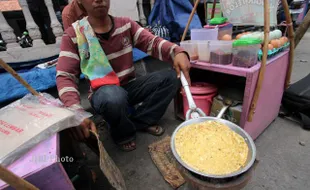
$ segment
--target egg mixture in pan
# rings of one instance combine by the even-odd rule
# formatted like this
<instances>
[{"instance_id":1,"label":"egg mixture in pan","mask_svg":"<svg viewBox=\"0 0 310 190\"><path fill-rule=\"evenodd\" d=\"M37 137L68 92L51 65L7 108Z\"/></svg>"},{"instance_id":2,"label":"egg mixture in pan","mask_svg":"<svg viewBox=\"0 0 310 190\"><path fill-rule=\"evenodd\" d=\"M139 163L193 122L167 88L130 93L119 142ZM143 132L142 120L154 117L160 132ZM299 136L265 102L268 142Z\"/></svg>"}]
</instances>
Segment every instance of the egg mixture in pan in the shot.
<instances>
[{"instance_id":1,"label":"egg mixture in pan","mask_svg":"<svg viewBox=\"0 0 310 190\"><path fill-rule=\"evenodd\" d=\"M238 134L225 125L216 121L207 121L201 123L189 125L180 129L175 136L175 147L177 152L180 157L186 164L203 173L214 175L223 175L232 173L245 166L249 152L248 146L243 137Z\"/></svg>"}]
</instances>

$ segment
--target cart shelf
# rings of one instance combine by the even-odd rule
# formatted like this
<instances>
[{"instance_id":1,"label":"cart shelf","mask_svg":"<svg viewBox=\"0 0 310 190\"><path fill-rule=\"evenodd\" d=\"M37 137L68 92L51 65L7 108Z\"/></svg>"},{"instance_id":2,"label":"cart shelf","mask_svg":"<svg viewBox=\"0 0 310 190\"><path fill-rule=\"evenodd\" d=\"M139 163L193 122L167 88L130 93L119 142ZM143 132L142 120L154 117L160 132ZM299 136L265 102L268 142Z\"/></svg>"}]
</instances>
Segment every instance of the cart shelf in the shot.
<instances>
[{"instance_id":1,"label":"cart shelf","mask_svg":"<svg viewBox=\"0 0 310 190\"><path fill-rule=\"evenodd\" d=\"M191 64L192 67L198 69L207 70L211 71L216 72L233 75L244 77L248 76L247 75L247 74L257 72L260 68L260 62L256 65L250 68L246 68L238 67L233 66L232 64L228 65L212 64L204 62L198 62L200 61Z\"/></svg>"},{"instance_id":2,"label":"cart shelf","mask_svg":"<svg viewBox=\"0 0 310 190\"><path fill-rule=\"evenodd\" d=\"M255 139L277 118L280 107L285 84L286 75L289 63L289 50L285 50L267 61L266 66L265 76L263 80L262 86L256 108L252 123L247 121L247 120L251 104L258 79L260 68L261 62L251 68L243 68L237 67L230 65L223 65L213 64L201 62L192 63L192 68L214 72L227 74L242 77L246 79L244 91L244 95L242 109L242 113L240 123L240 127L244 128L251 136L254 140ZM183 102L181 96L177 96L175 100L175 111L176 117L180 119L184 119L183 114ZM216 80L221 80L220 78Z\"/></svg>"}]
</instances>

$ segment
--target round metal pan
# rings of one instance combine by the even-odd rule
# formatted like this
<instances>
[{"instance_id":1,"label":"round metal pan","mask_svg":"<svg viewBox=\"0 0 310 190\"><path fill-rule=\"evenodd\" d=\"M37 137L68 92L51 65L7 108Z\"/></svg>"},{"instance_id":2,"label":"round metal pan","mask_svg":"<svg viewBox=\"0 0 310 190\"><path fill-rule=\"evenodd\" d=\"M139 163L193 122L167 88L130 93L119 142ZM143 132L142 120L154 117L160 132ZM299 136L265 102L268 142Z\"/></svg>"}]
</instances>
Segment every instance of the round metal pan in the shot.
<instances>
[{"instance_id":1,"label":"round metal pan","mask_svg":"<svg viewBox=\"0 0 310 190\"><path fill-rule=\"evenodd\" d=\"M189 86L182 72L181 73L181 81L185 91L188 101L189 105L189 109L186 115L186 121L181 124L177 127L173 133L171 140L171 146L172 152L174 156L181 165L190 171L201 176L208 178L219 179L230 178L238 176L244 173L250 169L254 163L256 158L256 147L253 140L248 133L244 131L241 127L229 121L220 118L224 114L228 107L229 106L224 106L220 112L217 117L209 117L204 114L201 109L197 108L189 89ZM249 149L247 160L245 166L234 172L229 174L221 175L214 175L202 172L190 166L183 161L178 154L175 147L175 137L178 132L181 128L185 127L191 124L195 124L200 123L207 121L216 121L224 124L229 127L229 128L243 137L248 146L248 151Z\"/></svg>"},{"instance_id":2,"label":"round metal pan","mask_svg":"<svg viewBox=\"0 0 310 190\"><path fill-rule=\"evenodd\" d=\"M182 166L194 173L200 175L204 177L214 178L219 179L234 177L244 173L245 172L249 170L254 163L254 162L256 158L256 147L251 137L241 128L235 124L229 121L222 119L214 117L201 117L199 118L191 119L184 122L177 127L173 133L171 140L171 147L173 155ZM175 145L175 137L177 133L180 129L189 125L204 122L206 121L215 121L220 122L228 126L229 128L243 137L248 146L248 151L249 149L247 160L245 166L234 172L229 174L223 175L213 175L206 173L201 172L190 166L183 161L180 157L176 150Z\"/></svg>"}]
</instances>

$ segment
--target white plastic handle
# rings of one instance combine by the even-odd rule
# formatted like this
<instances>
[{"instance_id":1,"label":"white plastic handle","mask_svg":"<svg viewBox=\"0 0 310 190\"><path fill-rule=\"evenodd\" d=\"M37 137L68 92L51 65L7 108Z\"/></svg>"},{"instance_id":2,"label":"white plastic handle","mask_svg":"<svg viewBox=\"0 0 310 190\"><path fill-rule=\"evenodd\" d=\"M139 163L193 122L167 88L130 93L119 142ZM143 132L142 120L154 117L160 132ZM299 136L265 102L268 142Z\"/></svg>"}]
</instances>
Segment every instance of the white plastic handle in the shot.
<instances>
[{"instance_id":1,"label":"white plastic handle","mask_svg":"<svg viewBox=\"0 0 310 190\"><path fill-rule=\"evenodd\" d=\"M192 110L195 110L197 107L193 99L192 95L190 91L189 85L182 71L180 72L182 73L180 73L182 85L186 94L187 99L189 104L189 108Z\"/></svg>"},{"instance_id":2,"label":"white plastic handle","mask_svg":"<svg viewBox=\"0 0 310 190\"><path fill-rule=\"evenodd\" d=\"M191 117L194 118L198 118L199 116L201 117L205 117L206 115L199 107L198 109L193 99L192 95L190 91L189 85L182 71L181 71L180 76L181 78L181 82L185 92L188 102L189 106L189 110L187 112L186 116L186 120L190 119Z\"/></svg>"}]
</instances>

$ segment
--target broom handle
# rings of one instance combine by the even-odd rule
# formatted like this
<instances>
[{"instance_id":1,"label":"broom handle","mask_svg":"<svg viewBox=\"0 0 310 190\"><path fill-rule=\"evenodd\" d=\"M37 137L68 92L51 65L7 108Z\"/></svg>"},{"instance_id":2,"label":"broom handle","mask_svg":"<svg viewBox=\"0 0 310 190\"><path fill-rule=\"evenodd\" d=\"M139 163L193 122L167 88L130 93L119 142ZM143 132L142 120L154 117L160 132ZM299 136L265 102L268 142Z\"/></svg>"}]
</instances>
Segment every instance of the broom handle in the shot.
<instances>
[{"instance_id":1,"label":"broom handle","mask_svg":"<svg viewBox=\"0 0 310 190\"><path fill-rule=\"evenodd\" d=\"M215 15L215 10L217 1L215 0L213 2L212 10L211 19L213 19Z\"/></svg>"},{"instance_id":2,"label":"broom handle","mask_svg":"<svg viewBox=\"0 0 310 190\"><path fill-rule=\"evenodd\" d=\"M285 89L289 87L290 83L290 80L293 67L294 61L294 50L295 46L294 33L292 22L291 14L290 13L288 4L286 0L282 0L282 3L285 14L286 20L287 25L288 23L288 36L290 44L289 60L289 64L286 76L285 87Z\"/></svg>"},{"instance_id":3,"label":"broom handle","mask_svg":"<svg viewBox=\"0 0 310 190\"><path fill-rule=\"evenodd\" d=\"M269 0L264 0L264 38L263 55L261 65L257 82L250 108L248 115L248 121L251 122L252 122L257 105L258 100L262 86L264 78L266 67L267 58L268 46L269 37L270 29L270 9Z\"/></svg>"},{"instance_id":4,"label":"broom handle","mask_svg":"<svg viewBox=\"0 0 310 190\"><path fill-rule=\"evenodd\" d=\"M19 74L6 63L1 59L0 60L0 66L2 67L9 73L24 86L34 95L37 96L40 94L28 84L23 78L19 76Z\"/></svg>"},{"instance_id":5,"label":"broom handle","mask_svg":"<svg viewBox=\"0 0 310 190\"><path fill-rule=\"evenodd\" d=\"M30 183L23 179L17 176L13 173L2 166L0 164L0 179L2 180L17 190L40 190L34 186Z\"/></svg>"},{"instance_id":6,"label":"broom handle","mask_svg":"<svg viewBox=\"0 0 310 190\"><path fill-rule=\"evenodd\" d=\"M197 8L200 1L201 0L196 0L195 4L193 8L189 18L185 29L183 33L183 35L181 41L185 41L184 40L186 36L186 34L188 30L192 20Z\"/></svg>"}]
</instances>

